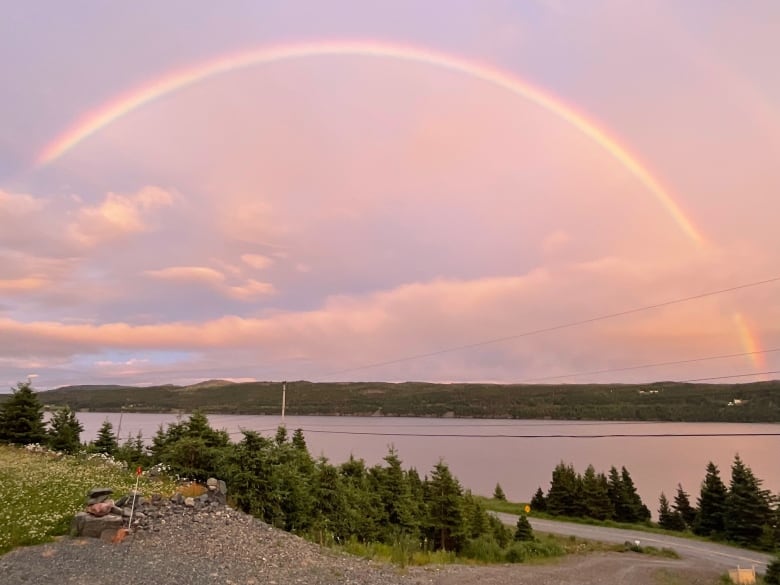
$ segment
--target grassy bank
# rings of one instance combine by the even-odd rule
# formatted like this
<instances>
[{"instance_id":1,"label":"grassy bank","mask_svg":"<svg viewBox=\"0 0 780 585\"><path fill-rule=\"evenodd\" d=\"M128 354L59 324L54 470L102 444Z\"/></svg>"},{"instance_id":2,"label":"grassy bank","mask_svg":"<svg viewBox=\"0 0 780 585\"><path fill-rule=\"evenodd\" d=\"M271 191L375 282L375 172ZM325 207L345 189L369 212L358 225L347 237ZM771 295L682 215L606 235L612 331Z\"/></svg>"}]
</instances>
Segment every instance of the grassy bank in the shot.
<instances>
[{"instance_id":1,"label":"grassy bank","mask_svg":"<svg viewBox=\"0 0 780 585\"><path fill-rule=\"evenodd\" d=\"M571 537L542 533L534 541L514 542L504 549L490 539L480 539L469 544L460 556L450 551L425 551L417 542L399 542L393 545L374 543L361 543L354 541L338 547L346 552L369 559L392 563L402 566L415 566L433 564L448 564L453 563L468 564L525 563L547 562L552 559L572 554L583 554L595 552L631 552L675 559L680 556L671 549L621 544L611 544Z\"/></svg>"},{"instance_id":2,"label":"grassy bank","mask_svg":"<svg viewBox=\"0 0 780 585\"><path fill-rule=\"evenodd\" d=\"M0 554L18 546L43 543L68 532L71 519L75 513L83 508L87 491L94 487L111 487L119 496L135 487L135 474L100 457L63 456L49 453L32 452L26 449L4 445L0 445ZM147 495L153 492L172 493L175 486L169 481L153 480L142 476L138 488Z\"/></svg>"}]
</instances>

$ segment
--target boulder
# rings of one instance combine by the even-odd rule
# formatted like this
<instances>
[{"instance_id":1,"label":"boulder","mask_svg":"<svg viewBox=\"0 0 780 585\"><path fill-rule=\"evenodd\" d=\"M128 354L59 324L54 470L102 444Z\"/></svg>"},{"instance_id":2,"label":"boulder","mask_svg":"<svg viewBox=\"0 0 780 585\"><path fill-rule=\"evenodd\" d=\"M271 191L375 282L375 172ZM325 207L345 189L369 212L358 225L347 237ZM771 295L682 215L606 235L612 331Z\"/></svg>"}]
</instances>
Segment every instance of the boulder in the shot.
<instances>
[{"instance_id":1,"label":"boulder","mask_svg":"<svg viewBox=\"0 0 780 585\"><path fill-rule=\"evenodd\" d=\"M87 505L97 504L103 502L107 500L113 492L113 490L109 488L100 487L102 488L93 488L88 492L87 497Z\"/></svg>"},{"instance_id":2,"label":"boulder","mask_svg":"<svg viewBox=\"0 0 780 585\"><path fill-rule=\"evenodd\" d=\"M97 517L102 517L107 515L111 513L115 503L111 500L107 500L102 502L92 504L88 506L86 510L88 514Z\"/></svg>"},{"instance_id":3,"label":"boulder","mask_svg":"<svg viewBox=\"0 0 780 585\"><path fill-rule=\"evenodd\" d=\"M71 536L80 536L100 538L104 530L117 530L123 526L123 520L121 516L109 514L100 517L94 516L86 512L78 512L75 516L71 524Z\"/></svg>"}]
</instances>

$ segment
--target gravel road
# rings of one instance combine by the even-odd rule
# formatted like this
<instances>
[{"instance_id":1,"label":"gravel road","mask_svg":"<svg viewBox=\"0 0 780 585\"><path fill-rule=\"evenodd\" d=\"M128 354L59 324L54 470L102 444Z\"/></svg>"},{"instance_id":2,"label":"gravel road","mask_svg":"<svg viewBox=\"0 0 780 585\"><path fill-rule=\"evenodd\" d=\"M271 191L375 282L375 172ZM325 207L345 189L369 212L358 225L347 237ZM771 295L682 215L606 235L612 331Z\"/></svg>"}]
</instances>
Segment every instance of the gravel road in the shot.
<instances>
[{"instance_id":1,"label":"gravel road","mask_svg":"<svg viewBox=\"0 0 780 585\"><path fill-rule=\"evenodd\" d=\"M772 555L725 545L640 531L610 528L542 519L529 518L532 528L537 531L564 535L571 535L586 539L614 543L639 540L641 544L661 548L671 548L683 557L697 559L713 565L725 571L738 566L745 568L755 567L759 573L765 572L767 564L773 559ZM517 521L517 516L508 514L496 514L504 523L514 526Z\"/></svg>"}]
</instances>

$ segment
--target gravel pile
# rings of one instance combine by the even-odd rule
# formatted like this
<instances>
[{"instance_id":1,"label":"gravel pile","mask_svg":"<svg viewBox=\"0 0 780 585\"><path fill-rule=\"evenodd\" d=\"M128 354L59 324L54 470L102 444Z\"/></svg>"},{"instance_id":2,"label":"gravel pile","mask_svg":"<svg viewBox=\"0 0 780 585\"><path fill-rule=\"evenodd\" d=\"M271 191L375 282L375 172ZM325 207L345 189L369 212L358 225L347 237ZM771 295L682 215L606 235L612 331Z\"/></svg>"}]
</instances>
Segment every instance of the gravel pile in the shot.
<instances>
[{"instance_id":1,"label":"gravel pile","mask_svg":"<svg viewBox=\"0 0 780 585\"><path fill-rule=\"evenodd\" d=\"M717 573L684 562L623 553L572 556L553 564L509 565L482 567L455 565L403 569L358 558L318 546L223 505L186 506L165 501L145 516L143 528L139 527L122 542L115 544L96 538L63 538L53 543L14 550L0 558L0 584L5 585L71 584L86 585L192 585L217 583L228 585L332 585L537 585L571 585L606 584L655 585L661 582L709 585L717 581Z\"/></svg>"},{"instance_id":2,"label":"gravel pile","mask_svg":"<svg viewBox=\"0 0 780 585\"><path fill-rule=\"evenodd\" d=\"M170 506L144 530L136 530L121 543L115 544L92 538L64 538L55 543L14 550L0 558L0 582L4 585L58 583L93 585L147 585L186 585L212 583L251 585L297 584L324 585L334 584L411 585L422 581L401 573L396 568L325 549L227 507L194 509L183 506Z\"/></svg>"}]
</instances>

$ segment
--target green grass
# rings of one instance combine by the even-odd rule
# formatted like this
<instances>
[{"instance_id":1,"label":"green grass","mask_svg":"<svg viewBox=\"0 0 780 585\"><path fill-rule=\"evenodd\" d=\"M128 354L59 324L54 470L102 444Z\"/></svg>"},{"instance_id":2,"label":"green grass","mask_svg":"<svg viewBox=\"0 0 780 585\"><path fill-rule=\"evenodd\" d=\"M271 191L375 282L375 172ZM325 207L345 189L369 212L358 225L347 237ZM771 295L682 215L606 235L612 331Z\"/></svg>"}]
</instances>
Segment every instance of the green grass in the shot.
<instances>
[{"instance_id":1,"label":"green grass","mask_svg":"<svg viewBox=\"0 0 780 585\"><path fill-rule=\"evenodd\" d=\"M55 455L50 453L35 453L19 447L0 445L0 554L18 546L38 544L52 540L55 536L67 534L73 515L83 508L88 490L94 487L111 487L118 497L135 487L135 474L98 458L89 460L84 457ZM139 490L148 495L154 492L166 494L173 493L175 486L170 480L155 480L142 476L139 485Z\"/></svg>"}]
</instances>

